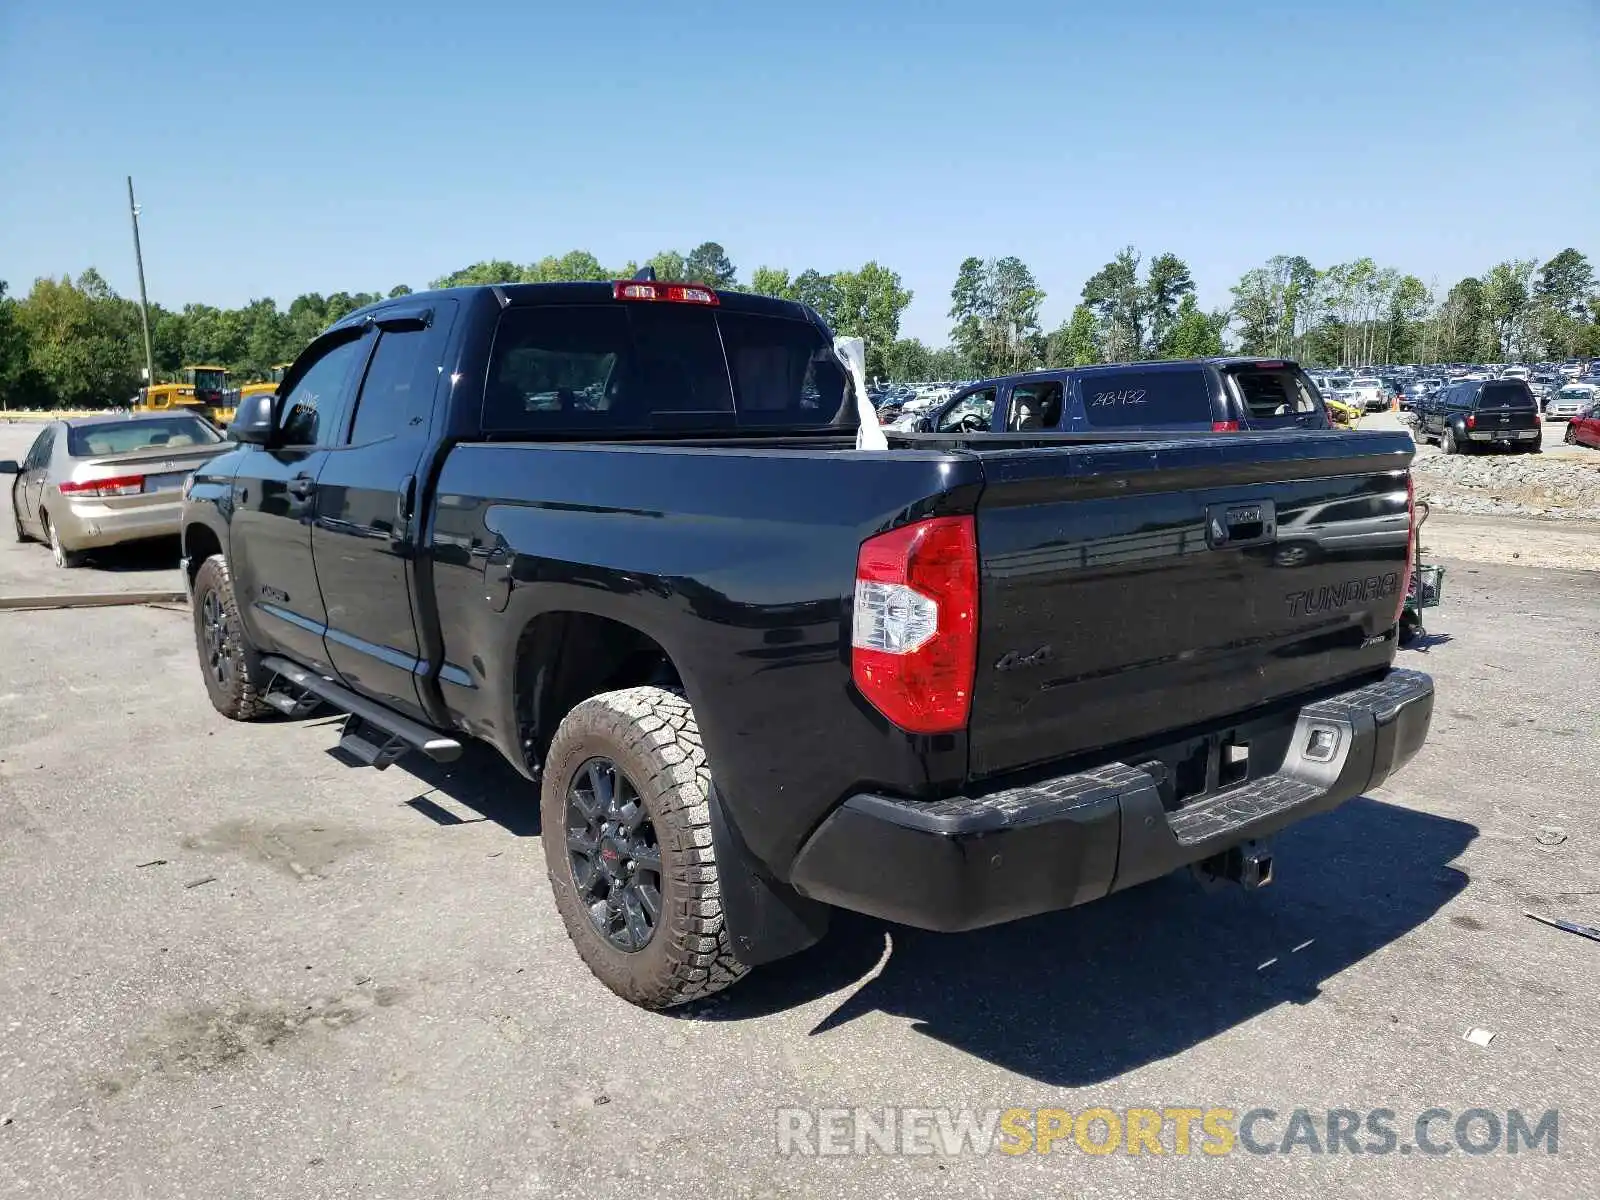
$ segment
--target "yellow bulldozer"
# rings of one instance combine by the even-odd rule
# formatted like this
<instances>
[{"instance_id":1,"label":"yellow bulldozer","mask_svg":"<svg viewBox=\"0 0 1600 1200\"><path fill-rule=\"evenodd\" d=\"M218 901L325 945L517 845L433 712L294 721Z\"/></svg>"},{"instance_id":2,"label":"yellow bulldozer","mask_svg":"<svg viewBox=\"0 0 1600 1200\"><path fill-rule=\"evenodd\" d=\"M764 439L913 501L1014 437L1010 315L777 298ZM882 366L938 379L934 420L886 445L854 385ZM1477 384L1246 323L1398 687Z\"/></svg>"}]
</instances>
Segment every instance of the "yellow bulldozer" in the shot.
<instances>
[{"instance_id":1,"label":"yellow bulldozer","mask_svg":"<svg viewBox=\"0 0 1600 1200\"><path fill-rule=\"evenodd\" d=\"M269 369L267 380L245 384L238 388L234 397L236 406L242 403L247 399L257 395L270 394L276 392L284 377L286 371L291 364L277 364Z\"/></svg>"},{"instance_id":2,"label":"yellow bulldozer","mask_svg":"<svg viewBox=\"0 0 1600 1200\"><path fill-rule=\"evenodd\" d=\"M225 426L234 416L235 402L228 388L229 373L225 367L210 365L182 367L179 381L153 384L141 390L133 409L140 412L154 412L184 410L195 412L219 426Z\"/></svg>"}]
</instances>

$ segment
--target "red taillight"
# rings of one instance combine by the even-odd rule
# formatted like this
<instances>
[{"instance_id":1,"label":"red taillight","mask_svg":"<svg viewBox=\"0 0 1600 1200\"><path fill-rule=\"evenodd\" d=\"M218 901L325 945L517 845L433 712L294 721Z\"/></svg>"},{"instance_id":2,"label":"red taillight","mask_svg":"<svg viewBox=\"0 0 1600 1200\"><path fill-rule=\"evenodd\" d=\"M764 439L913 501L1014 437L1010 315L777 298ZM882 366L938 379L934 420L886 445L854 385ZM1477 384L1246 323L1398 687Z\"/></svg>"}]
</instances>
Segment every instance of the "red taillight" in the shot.
<instances>
[{"instance_id":1,"label":"red taillight","mask_svg":"<svg viewBox=\"0 0 1600 1200\"><path fill-rule=\"evenodd\" d=\"M652 301L698 304L715 306L720 303L715 291L710 288L694 284L664 283L639 281L613 281L613 298L619 300Z\"/></svg>"},{"instance_id":2,"label":"red taillight","mask_svg":"<svg viewBox=\"0 0 1600 1200\"><path fill-rule=\"evenodd\" d=\"M1465 427L1468 429L1474 429L1476 422L1475 414L1468 414L1465 419Z\"/></svg>"},{"instance_id":3,"label":"red taillight","mask_svg":"<svg viewBox=\"0 0 1600 1200\"><path fill-rule=\"evenodd\" d=\"M1413 478L1408 473L1406 482L1407 496L1408 534L1406 559L1395 617L1396 625L1400 621L1410 590L1414 565L1416 558L1416 544L1418 536L1415 501L1415 487Z\"/></svg>"},{"instance_id":4,"label":"red taillight","mask_svg":"<svg viewBox=\"0 0 1600 1200\"><path fill-rule=\"evenodd\" d=\"M978 568L973 517L932 517L866 540L859 549L852 618L852 677L858 689L869 702L900 729L919 734L951 733L965 728L969 717L977 644Z\"/></svg>"},{"instance_id":5,"label":"red taillight","mask_svg":"<svg viewBox=\"0 0 1600 1200\"><path fill-rule=\"evenodd\" d=\"M1240 431L1240 423L1236 420L1227 420L1223 421L1213 421L1211 428L1213 432L1235 432Z\"/></svg>"},{"instance_id":6,"label":"red taillight","mask_svg":"<svg viewBox=\"0 0 1600 1200\"><path fill-rule=\"evenodd\" d=\"M133 475L75 482L65 480L58 485L58 489L63 495L94 496L99 497L132 495L142 493L145 477L141 475Z\"/></svg>"}]
</instances>

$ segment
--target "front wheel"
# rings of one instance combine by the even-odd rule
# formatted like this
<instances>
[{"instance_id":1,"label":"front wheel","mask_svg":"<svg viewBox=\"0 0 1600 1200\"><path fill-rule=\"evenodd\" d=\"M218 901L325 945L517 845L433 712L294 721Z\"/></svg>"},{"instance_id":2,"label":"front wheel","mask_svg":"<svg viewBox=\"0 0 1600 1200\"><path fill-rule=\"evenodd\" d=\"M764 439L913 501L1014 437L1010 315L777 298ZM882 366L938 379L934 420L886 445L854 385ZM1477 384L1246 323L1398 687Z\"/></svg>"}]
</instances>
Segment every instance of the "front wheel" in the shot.
<instances>
[{"instance_id":1,"label":"front wheel","mask_svg":"<svg viewBox=\"0 0 1600 1200\"><path fill-rule=\"evenodd\" d=\"M258 654L246 639L232 588L230 572L225 557L218 553L205 560L197 573L193 587L192 604L197 651L208 696L219 713L233 720L249 721L268 710L260 698L271 682Z\"/></svg>"},{"instance_id":2,"label":"front wheel","mask_svg":"<svg viewBox=\"0 0 1600 1200\"><path fill-rule=\"evenodd\" d=\"M709 812L710 773L691 705L679 692L656 687L637 687L598 695L576 706L560 724L547 756L541 795L541 835L556 907L579 954L595 976L618 996L643 1008L660 1009L705 997L735 982L748 969L736 960L725 924Z\"/></svg>"},{"instance_id":3,"label":"front wheel","mask_svg":"<svg viewBox=\"0 0 1600 1200\"><path fill-rule=\"evenodd\" d=\"M1576 432L1570 422L1564 434L1564 443L1570 445L1577 445ZM19 528L19 538L20 536L20 526Z\"/></svg>"}]
</instances>

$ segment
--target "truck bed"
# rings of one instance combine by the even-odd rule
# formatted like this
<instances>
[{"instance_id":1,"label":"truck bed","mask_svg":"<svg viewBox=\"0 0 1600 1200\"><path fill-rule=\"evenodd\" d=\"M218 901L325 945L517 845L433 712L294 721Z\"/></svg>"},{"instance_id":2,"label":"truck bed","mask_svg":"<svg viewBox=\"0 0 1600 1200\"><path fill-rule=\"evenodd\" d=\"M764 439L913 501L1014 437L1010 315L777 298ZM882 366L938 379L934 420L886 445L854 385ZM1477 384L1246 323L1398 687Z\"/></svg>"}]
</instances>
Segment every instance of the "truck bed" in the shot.
<instances>
[{"instance_id":1,"label":"truck bed","mask_svg":"<svg viewBox=\"0 0 1600 1200\"><path fill-rule=\"evenodd\" d=\"M1071 435L898 438L889 452L860 452L827 445L756 446L745 443L463 443L450 451L437 486L432 544L443 661L437 666L447 702L468 730L516 750L517 700L508 670L524 631L550 612L577 612L628 624L656 641L682 673L725 798L753 852L781 876L804 839L830 809L863 785L910 798L935 798L985 780L1177 730L1386 669L1407 542L1406 471L1413 447L1403 432L1091 439ZM973 514L981 569L978 654L967 730L934 738L906 733L886 721L851 686L850 617L857 548L872 535L921 515ZM1208 515L1265 506L1281 531L1318 507L1360 503L1368 517L1320 523L1326 549L1291 566L1274 563L1275 541L1220 549L1208 542ZM1368 578L1380 582L1337 603L1322 594ZM1361 545L1335 546L1340 524L1366 530Z\"/></svg>"}]
</instances>

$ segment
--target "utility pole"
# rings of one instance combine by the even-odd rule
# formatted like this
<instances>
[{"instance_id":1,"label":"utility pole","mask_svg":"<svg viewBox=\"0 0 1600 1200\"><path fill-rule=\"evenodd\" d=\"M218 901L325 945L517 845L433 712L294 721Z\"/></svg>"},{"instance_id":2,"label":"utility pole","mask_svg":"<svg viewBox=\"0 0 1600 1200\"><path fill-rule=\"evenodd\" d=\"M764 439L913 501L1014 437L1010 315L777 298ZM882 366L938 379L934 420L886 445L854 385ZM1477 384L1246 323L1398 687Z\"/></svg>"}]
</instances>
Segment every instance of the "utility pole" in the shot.
<instances>
[{"instance_id":1,"label":"utility pole","mask_svg":"<svg viewBox=\"0 0 1600 1200\"><path fill-rule=\"evenodd\" d=\"M140 295L140 310L146 365L146 388L154 386L155 382L146 290L139 230L139 209L135 201L131 174L127 179L130 210Z\"/></svg>"}]
</instances>

